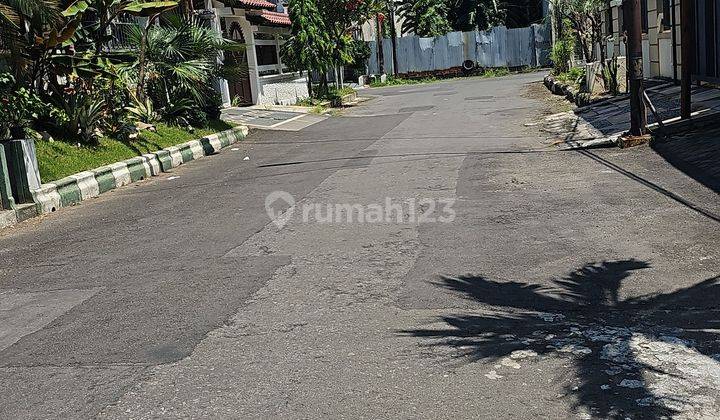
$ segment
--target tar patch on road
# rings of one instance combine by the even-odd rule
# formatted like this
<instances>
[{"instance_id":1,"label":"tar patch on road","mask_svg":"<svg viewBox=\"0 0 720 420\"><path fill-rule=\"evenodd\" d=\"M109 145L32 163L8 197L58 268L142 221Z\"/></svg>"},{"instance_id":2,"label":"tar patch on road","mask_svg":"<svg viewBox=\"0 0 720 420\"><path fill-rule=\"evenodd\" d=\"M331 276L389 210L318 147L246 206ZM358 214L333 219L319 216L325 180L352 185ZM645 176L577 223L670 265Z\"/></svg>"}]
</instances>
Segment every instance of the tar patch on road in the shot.
<instances>
[{"instance_id":1,"label":"tar patch on road","mask_svg":"<svg viewBox=\"0 0 720 420\"><path fill-rule=\"evenodd\" d=\"M468 97L463 98L467 101L482 101L487 102L492 101L494 100L494 96L471 96L469 97Z\"/></svg>"},{"instance_id":2,"label":"tar patch on road","mask_svg":"<svg viewBox=\"0 0 720 420\"><path fill-rule=\"evenodd\" d=\"M56 319L41 330L25 336L0 354L0 367L25 366L57 366L123 364L155 365L174 362L188 356L207 333L219 327L242 306L245 301L271 278L275 270L289 262L288 257L276 256L206 259L199 256L182 262L174 261L140 263L115 274L122 279L122 287L102 290ZM66 273L71 277L78 273Z\"/></svg>"},{"instance_id":3,"label":"tar patch on road","mask_svg":"<svg viewBox=\"0 0 720 420\"><path fill-rule=\"evenodd\" d=\"M404 107L399 109L397 113L409 113L432 110L432 109L436 108L433 106L417 106L413 107Z\"/></svg>"}]
</instances>

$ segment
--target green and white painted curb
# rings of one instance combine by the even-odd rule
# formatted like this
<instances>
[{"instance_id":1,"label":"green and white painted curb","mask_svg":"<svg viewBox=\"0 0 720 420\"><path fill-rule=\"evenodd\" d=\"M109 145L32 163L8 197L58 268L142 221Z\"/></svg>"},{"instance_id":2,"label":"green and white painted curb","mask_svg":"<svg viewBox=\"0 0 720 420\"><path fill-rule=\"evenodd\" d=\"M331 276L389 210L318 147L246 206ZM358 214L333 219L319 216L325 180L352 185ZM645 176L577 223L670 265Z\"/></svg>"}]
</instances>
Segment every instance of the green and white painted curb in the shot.
<instances>
[{"instance_id":1,"label":"green and white painted curb","mask_svg":"<svg viewBox=\"0 0 720 420\"><path fill-rule=\"evenodd\" d=\"M44 184L38 189L32 192L39 213L51 213L63 207L74 205L113 189L121 187L171 170L185 163L213 154L230 145L245 138L248 133L248 127L241 126L171 147L92 170L78 173L51 183Z\"/></svg>"}]
</instances>

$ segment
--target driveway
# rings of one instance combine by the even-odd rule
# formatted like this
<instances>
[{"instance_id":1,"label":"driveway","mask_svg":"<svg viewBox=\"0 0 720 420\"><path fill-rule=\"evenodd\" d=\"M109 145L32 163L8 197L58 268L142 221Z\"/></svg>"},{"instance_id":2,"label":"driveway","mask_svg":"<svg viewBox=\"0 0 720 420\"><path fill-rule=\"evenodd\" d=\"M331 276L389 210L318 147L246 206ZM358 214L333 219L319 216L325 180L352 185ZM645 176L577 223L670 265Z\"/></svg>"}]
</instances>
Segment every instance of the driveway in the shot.
<instances>
[{"instance_id":1,"label":"driveway","mask_svg":"<svg viewBox=\"0 0 720 420\"><path fill-rule=\"evenodd\" d=\"M550 146L541 122L558 107L541 96L541 73L487 79L463 79L431 84L367 90L375 98L341 116L325 119L298 131L257 131L236 147L163 175L0 233L0 413L3 418L101 417L106 418L194 417L247 418L644 418L648 417L713 418L720 409L720 355L718 299L720 199L714 190L716 167L691 175L665 158L670 147L561 152Z\"/></svg>"}]
</instances>

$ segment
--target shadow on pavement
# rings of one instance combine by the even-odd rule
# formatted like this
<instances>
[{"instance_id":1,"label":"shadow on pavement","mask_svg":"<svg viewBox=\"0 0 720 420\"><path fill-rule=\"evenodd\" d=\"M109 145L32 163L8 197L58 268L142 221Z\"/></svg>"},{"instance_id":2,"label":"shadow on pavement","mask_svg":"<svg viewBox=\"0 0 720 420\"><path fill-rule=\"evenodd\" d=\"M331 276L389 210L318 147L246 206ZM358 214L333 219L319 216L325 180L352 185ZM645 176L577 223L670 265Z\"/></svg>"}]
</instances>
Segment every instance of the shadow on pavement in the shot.
<instances>
[{"instance_id":1,"label":"shadow on pavement","mask_svg":"<svg viewBox=\"0 0 720 420\"><path fill-rule=\"evenodd\" d=\"M708 369L699 368L710 376L717 367L720 344L717 327L720 317L713 309L720 298L720 277L713 277L694 286L670 293L623 299L619 296L621 284L632 276L633 272L650 268L650 263L633 259L588 264L558 279L553 279L550 286L521 282L500 282L480 276L442 277L434 285L458 293L465 298L492 306L493 314L445 316L441 319L448 328L405 330L400 334L426 338L431 346L446 346L454 349L455 356L469 363L477 361L499 362L501 366L511 366L543 356L571 356L579 382L567 387L566 394L576 396L576 408L585 407L594 416L605 418L625 417L642 418L667 416L702 404L700 390L687 386L691 391L683 392L682 369L686 360L699 358ZM646 382L653 372L681 382L668 392L657 380Z\"/></svg>"},{"instance_id":2,"label":"shadow on pavement","mask_svg":"<svg viewBox=\"0 0 720 420\"><path fill-rule=\"evenodd\" d=\"M674 167L717 193L720 193L720 130L702 130L682 135L677 135L665 140L653 142L651 148Z\"/></svg>"}]
</instances>

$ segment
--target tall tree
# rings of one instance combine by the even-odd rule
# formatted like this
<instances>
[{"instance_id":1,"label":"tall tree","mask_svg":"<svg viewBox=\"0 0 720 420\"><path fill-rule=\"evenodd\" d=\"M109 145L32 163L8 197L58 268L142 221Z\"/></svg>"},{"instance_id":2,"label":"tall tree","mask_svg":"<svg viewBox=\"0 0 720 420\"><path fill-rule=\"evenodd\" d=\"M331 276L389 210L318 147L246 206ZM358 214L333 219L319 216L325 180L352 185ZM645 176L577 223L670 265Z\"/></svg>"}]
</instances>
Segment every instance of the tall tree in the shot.
<instances>
[{"instance_id":1,"label":"tall tree","mask_svg":"<svg viewBox=\"0 0 720 420\"><path fill-rule=\"evenodd\" d=\"M282 48L283 61L293 70L308 72L308 90L312 96L312 87L310 72L314 70L325 72L331 65L330 59L332 52L330 36L318 8L317 0L290 0L289 7L289 13L292 24L291 29L291 36Z\"/></svg>"},{"instance_id":2,"label":"tall tree","mask_svg":"<svg viewBox=\"0 0 720 420\"><path fill-rule=\"evenodd\" d=\"M607 46L603 39L602 13L605 9L607 5L606 0L553 0L553 9L563 18L569 21L572 29L580 42L580 44L585 60L589 62L596 60L600 61L604 81L607 88L608 82L605 78L605 67L607 56L606 50ZM598 45L599 57L595 57L594 46Z\"/></svg>"},{"instance_id":3,"label":"tall tree","mask_svg":"<svg viewBox=\"0 0 720 420\"><path fill-rule=\"evenodd\" d=\"M332 67L336 68L352 62L353 39L350 32L353 27L361 25L379 13L387 11L387 4L385 0L317 0L320 10L323 10L322 19L330 39Z\"/></svg>"},{"instance_id":4,"label":"tall tree","mask_svg":"<svg viewBox=\"0 0 720 420\"><path fill-rule=\"evenodd\" d=\"M401 0L398 9L398 14L404 19L402 27L403 32L410 32L423 37L431 37L445 34L452 30L448 18L448 14L450 10L447 0Z\"/></svg>"},{"instance_id":5,"label":"tall tree","mask_svg":"<svg viewBox=\"0 0 720 420\"><path fill-rule=\"evenodd\" d=\"M506 6L500 4L500 0L447 0L449 7L448 19L453 30L459 31L486 30L492 27L506 24Z\"/></svg>"}]
</instances>

